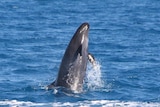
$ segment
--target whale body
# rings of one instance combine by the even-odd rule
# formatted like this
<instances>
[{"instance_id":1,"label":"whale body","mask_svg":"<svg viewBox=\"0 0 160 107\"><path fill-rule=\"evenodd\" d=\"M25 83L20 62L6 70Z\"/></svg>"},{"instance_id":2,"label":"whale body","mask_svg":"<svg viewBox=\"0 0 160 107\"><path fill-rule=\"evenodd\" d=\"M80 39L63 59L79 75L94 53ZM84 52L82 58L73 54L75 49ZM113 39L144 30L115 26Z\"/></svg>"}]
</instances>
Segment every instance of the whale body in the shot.
<instances>
[{"instance_id":1,"label":"whale body","mask_svg":"<svg viewBox=\"0 0 160 107\"><path fill-rule=\"evenodd\" d=\"M80 25L80 26L75 33L72 38L66 50L62 60L56 80L48 86L49 90L50 88L59 87L64 87L73 91L81 92L83 89L83 84L86 72L87 65L88 59L93 61L94 59L90 53L88 53L88 39L89 25L88 23L84 23Z\"/></svg>"}]
</instances>

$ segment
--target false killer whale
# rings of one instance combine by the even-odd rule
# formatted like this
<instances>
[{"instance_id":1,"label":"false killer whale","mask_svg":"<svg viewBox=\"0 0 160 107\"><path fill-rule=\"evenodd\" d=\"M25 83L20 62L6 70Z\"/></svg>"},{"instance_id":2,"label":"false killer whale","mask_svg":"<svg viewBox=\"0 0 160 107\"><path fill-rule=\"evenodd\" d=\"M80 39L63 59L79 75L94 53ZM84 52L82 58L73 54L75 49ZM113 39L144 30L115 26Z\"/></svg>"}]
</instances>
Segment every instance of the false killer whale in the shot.
<instances>
[{"instance_id":1,"label":"false killer whale","mask_svg":"<svg viewBox=\"0 0 160 107\"><path fill-rule=\"evenodd\" d=\"M73 91L80 92L83 90L83 84L86 72L86 70L88 59L93 65L94 61L94 58L92 54L88 53L88 40L89 24L87 23L83 23L77 30L71 40L66 50L61 63L57 77L55 81L49 85L48 84L48 89L51 89L55 87L64 87L68 89Z\"/></svg>"}]
</instances>

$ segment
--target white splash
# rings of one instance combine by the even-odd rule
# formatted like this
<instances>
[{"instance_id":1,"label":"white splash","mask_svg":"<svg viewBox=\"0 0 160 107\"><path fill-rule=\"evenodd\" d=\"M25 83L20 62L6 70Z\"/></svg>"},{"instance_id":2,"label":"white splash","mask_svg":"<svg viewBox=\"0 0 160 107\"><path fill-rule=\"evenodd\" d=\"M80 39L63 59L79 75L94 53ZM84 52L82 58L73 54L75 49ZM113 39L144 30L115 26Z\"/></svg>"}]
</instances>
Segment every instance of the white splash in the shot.
<instances>
[{"instance_id":1,"label":"white splash","mask_svg":"<svg viewBox=\"0 0 160 107\"><path fill-rule=\"evenodd\" d=\"M101 68L100 70L101 65L97 62L96 61L93 65L89 64L88 65L88 69L86 75L86 81L87 85L86 83L87 87L87 88L93 90L91 89L95 90L94 89L103 87L103 80L101 78Z\"/></svg>"},{"instance_id":2,"label":"white splash","mask_svg":"<svg viewBox=\"0 0 160 107\"><path fill-rule=\"evenodd\" d=\"M88 100L84 101L80 101L71 103L72 102L55 102L43 103L39 103L27 101L28 102L23 101L13 100L3 100L5 101L0 101L0 106L18 107L29 107L27 106L42 107L46 106L53 107L67 107L65 106L70 107L76 106L83 107L99 106L106 107L160 107L160 103L156 103L150 102L151 103L143 102L134 102L130 101L126 102L115 100L102 100L86 101Z\"/></svg>"}]
</instances>

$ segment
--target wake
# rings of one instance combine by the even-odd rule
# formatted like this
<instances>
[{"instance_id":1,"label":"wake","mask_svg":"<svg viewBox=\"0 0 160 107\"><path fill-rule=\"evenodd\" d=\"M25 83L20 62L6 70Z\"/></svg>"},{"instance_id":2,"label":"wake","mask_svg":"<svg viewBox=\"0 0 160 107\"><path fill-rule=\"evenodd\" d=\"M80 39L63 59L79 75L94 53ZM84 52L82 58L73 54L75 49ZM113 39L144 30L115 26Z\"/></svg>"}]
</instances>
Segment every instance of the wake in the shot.
<instances>
[{"instance_id":1,"label":"wake","mask_svg":"<svg viewBox=\"0 0 160 107\"><path fill-rule=\"evenodd\" d=\"M69 106L67 107L80 106L86 107L95 106L111 107L160 107L160 103L156 103L150 102L152 103L142 102L134 102L128 101L130 102L124 102L116 100L111 101L109 100L102 100L86 101L81 101L70 103L72 102L53 102L43 103L39 102L39 103L27 101L25 102L26 101L10 100L3 100L5 101L0 101L0 106L5 106L18 107L16 106L24 107L29 106L42 107L47 106L56 107L54 106L59 107L64 107Z\"/></svg>"}]
</instances>

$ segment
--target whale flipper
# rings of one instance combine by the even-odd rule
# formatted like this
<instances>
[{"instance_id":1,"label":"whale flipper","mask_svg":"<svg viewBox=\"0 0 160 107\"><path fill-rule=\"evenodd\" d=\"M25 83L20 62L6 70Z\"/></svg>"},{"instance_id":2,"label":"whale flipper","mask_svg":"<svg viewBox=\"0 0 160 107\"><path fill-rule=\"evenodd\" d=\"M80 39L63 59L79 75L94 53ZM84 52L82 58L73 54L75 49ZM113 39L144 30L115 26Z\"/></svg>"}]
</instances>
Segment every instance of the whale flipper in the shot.
<instances>
[{"instance_id":1,"label":"whale flipper","mask_svg":"<svg viewBox=\"0 0 160 107\"><path fill-rule=\"evenodd\" d=\"M90 53L88 53L88 59L90 63L94 66L95 66L95 60L94 56Z\"/></svg>"},{"instance_id":2,"label":"whale flipper","mask_svg":"<svg viewBox=\"0 0 160 107\"><path fill-rule=\"evenodd\" d=\"M52 82L49 86L48 84L47 89L53 89L55 86L56 81Z\"/></svg>"}]
</instances>

